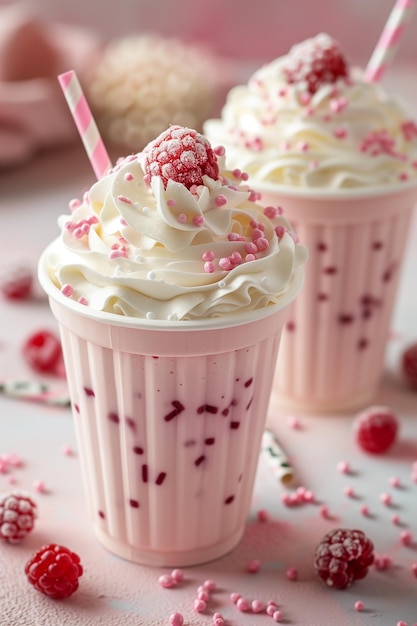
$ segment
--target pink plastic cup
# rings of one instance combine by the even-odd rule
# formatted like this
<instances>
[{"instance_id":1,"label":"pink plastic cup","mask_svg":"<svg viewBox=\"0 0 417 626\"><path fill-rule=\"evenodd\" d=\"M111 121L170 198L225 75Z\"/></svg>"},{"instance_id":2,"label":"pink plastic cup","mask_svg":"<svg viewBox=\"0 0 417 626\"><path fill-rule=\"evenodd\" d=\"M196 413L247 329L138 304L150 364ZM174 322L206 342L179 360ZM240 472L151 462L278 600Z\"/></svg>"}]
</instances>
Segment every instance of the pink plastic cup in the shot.
<instances>
[{"instance_id":1,"label":"pink plastic cup","mask_svg":"<svg viewBox=\"0 0 417 626\"><path fill-rule=\"evenodd\" d=\"M283 332L273 389L281 406L294 410L317 412L338 412L354 410L365 406L371 402L377 390L383 370L384 356L411 216L417 197L416 181L390 188L319 192L255 185L260 192L264 203L282 204L286 215L300 239L310 252L305 272L305 287L291 308L290 318Z\"/></svg>"},{"instance_id":2,"label":"pink plastic cup","mask_svg":"<svg viewBox=\"0 0 417 626\"><path fill-rule=\"evenodd\" d=\"M47 277L45 252L39 264L39 280L49 297L51 309L59 324L86 494L96 536L105 547L117 555L139 563L162 566L186 566L201 563L220 557L234 548L241 539L249 511L262 436L265 424L281 331L288 317L289 305L301 290L304 272L299 269L279 304L228 320L219 318L204 321L170 322L136 319L93 311L63 296Z\"/></svg>"}]
</instances>

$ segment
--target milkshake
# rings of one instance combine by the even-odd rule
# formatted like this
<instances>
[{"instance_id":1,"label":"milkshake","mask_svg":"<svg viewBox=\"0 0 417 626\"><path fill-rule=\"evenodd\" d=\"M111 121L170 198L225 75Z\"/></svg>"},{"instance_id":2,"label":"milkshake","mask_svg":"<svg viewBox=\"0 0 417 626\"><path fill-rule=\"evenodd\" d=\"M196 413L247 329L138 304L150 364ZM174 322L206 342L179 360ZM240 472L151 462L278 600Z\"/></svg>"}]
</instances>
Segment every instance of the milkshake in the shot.
<instances>
[{"instance_id":1,"label":"milkshake","mask_svg":"<svg viewBox=\"0 0 417 626\"><path fill-rule=\"evenodd\" d=\"M274 387L282 405L295 409L330 412L356 409L369 403L376 392L383 368L384 353L409 223L417 196L417 126L403 103L387 94L379 84L366 82L362 70L350 66L338 44L325 33L295 46L286 55L259 69L244 86L238 86L230 91L220 119L208 121L205 126L206 135L214 145L224 145L232 168L248 172L253 186L261 193L264 202L282 204L297 233L309 250L305 289L292 307L290 319L283 334Z\"/></svg>"},{"instance_id":2,"label":"milkshake","mask_svg":"<svg viewBox=\"0 0 417 626\"><path fill-rule=\"evenodd\" d=\"M72 202L72 214L60 218L61 234L43 253L39 267L39 279L49 298L53 313L59 322L87 499L97 538L112 552L139 563L172 566L190 565L218 558L236 546L242 536L248 514L282 327L288 319L289 306L302 288L305 252L278 207L260 205L244 174L227 170L221 149L217 155L203 136L187 128L171 127L140 153L123 158L108 174L93 185L82 201Z\"/></svg>"}]
</instances>

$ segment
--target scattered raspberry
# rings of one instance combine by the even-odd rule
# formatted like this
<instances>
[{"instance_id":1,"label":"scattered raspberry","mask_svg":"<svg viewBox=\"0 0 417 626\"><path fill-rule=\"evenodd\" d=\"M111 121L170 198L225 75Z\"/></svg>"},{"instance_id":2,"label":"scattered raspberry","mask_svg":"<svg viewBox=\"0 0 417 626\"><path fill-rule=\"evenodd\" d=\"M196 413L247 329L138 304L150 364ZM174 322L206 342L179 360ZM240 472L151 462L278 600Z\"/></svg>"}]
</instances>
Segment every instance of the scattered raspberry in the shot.
<instances>
[{"instance_id":1,"label":"scattered raspberry","mask_svg":"<svg viewBox=\"0 0 417 626\"><path fill-rule=\"evenodd\" d=\"M294 46L289 53L286 65L283 69L284 74L289 84L305 82L307 90L310 94L314 94L322 85L335 83L338 79L347 77L347 65L338 45L332 38L325 34L322 34L312 39L309 39L301 43Z\"/></svg>"},{"instance_id":2,"label":"scattered raspberry","mask_svg":"<svg viewBox=\"0 0 417 626\"><path fill-rule=\"evenodd\" d=\"M27 338L23 346L23 355L29 366L38 372L45 373L53 373L60 363L62 354L60 340L56 335L49 331L45 330L41 330L36 332Z\"/></svg>"},{"instance_id":3,"label":"scattered raspberry","mask_svg":"<svg viewBox=\"0 0 417 626\"><path fill-rule=\"evenodd\" d=\"M28 496L22 493L11 493L0 496L0 538L10 543L19 543L33 528L36 515L36 503Z\"/></svg>"},{"instance_id":4,"label":"scattered raspberry","mask_svg":"<svg viewBox=\"0 0 417 626\"><path fill-rule=\"evenodd\" d=\"M67 597L74 593L78 587L78 578L83 574L83 569L81 565L79 556L65 547L54 544L49 544L41 548L28 562L25 567L25 572L29 581L37 590L54 599L59 599Z\"/></svg>"},{"instance_id":5,"label":"scattered raspberry","mask_svg":"<svg viewBox=\"0 0 417 626\"><path fill-rule=\"evenodd\" d=\"M144 170L146 175L162 177L165 189L169 179L181 183L189 189L194 185L201 185L203 181L203 174L217 180L219 170L216 156L210 144L206 138L194 130L178 126L171 126L145 147L144 151Z\"/></svg>"},{"instance_id":6,"label":"scattered raspberry","mask_svg":"<svg viewBox=\"0 0 417 626\"><path fill-rule=\"evenodd\" d=\"M406 349L402 355L401 365L403 374L407 383L417 390L417 343L414 343Z\"/></svg>"},{"instance_id":7,"label":"scattered raspberry","mask_svg":"<svg viewBox=\"0 0 417 626\"><path fill-rule=\"evenodd\" d=\"M327 585L336 589L343 589L351 585L354 581L365 577L374 558L373 551L373 544L362 531L347 529L333 529L326 534L316 550L314 564L319 577L323 579Z\"/></svg>"},{"instance_id":8,"label":"scattered raspberry","mask_svg":"<svg viewBox=\"0 0 417 626\"><path fill-rule=\"evenodd\" d=\"M396 438L398 429L398 423L397 416L390 408L381 406L373 406L358 415L354 423L355 436L358 444L365 451L376 454L385 452L394 442Z\"/></svg>"},{"instance_id":9,"label":"scattered raspberry","mask_svg":"<svg viewBox=\"0 0 417 626\"><path fill-rule=\"evenodd\" d=\"M0 290L4 297L11 300L19 300L28 298L31 294L33 282L33 275L31 270L28 267L18 265L7 268L7 273L4 273L0 278Z\"/></svg>"}]
</instances>

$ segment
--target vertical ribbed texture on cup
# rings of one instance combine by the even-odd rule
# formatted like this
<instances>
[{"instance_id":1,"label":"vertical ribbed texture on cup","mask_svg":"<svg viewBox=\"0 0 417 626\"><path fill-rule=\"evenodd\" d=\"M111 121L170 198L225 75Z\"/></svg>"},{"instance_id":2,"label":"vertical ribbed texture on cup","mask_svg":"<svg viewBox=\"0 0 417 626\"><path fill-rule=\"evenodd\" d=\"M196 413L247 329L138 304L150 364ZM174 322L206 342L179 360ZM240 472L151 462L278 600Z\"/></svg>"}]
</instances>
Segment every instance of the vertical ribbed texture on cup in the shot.
<instances>
[{"instance_id":1,"label":"vertical ribbed texture on cup","mask_svg":"<svg viewBox=\"0 0 417 626\"><path fill-rule=\"evenodd\" d=\"M384 217L383 210L380 218L353 223L342 223L335 221L315 223L291 217L291 204L286 216L291 220L300 241L310 249L304 289L291 308L290 319L283 333L274 385L274 389L283 403L294 408L322 411L342 410L359 407L371 401L381 377L386 343L411 212L411 207ZM382 198L381 205L386 205L387 200ZM396 198L391 201L395 207Z\"/></svg>"},{"instance_id":2,"label":"vertical ribbed texture on cup","mask_svg":"<svg viewBox=\"0 0 417 626\"><path fill-rule=\"evenodd\" d=\"M234 547L241 537L250 506L262 434L264 428L281 328L287 314L281 314L264 323L270 326L270 336L241 349L199 356L166 356L134 354L101 346L77 335L61 324L61 332L82 468L89 507L99 539L111 550L122 556L143 563L177 566L202 562L218 557Z\"/></svg>"}]
</instances>

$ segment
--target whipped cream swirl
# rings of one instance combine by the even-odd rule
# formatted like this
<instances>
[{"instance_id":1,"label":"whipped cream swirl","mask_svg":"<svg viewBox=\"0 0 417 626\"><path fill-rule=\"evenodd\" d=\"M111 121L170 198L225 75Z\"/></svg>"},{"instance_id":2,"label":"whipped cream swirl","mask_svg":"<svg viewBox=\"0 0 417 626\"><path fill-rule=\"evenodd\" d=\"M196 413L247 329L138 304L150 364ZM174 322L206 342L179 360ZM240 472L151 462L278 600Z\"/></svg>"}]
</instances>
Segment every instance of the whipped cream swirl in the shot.
<instances>
[{"instance_id":1,"label":"whipped cream swirl","mask_svg":"<svg viewBox=\"0 0 417 626\"><path fill-rule=\"evenodd\" d=\"M171 320L200 319L231 315L265 307L278 302L299 276L299 270L306 258L306 249L297 243L288 223L277 208L269 207L265 209L252 200L257 196L245 183L245 176L238 172L223 171L223 158L218 158L221 172L217 181L204 174L202 184L190 188L170 179L167 184L157 175L148 180L143 169L144 153L125 158L105 177L94 184L82 202L78 202L71 215L62 216L59 221L63 233L49 248L48 270L51 280L66 295L96 310L141 318Z\"/></svg>"},{"instance_id":2,"label":"whipped cream swirl","mask_svg":"<svg viewBox=\"0 0 417 626\"><path fill-rule=\"evenodd\" d=\"M329 189L368 187L394 184L417 177L417 128L404 104L388 95L379 84L364 82L362 70L348 67L348 75L328 84L321 84L315 93L308 93L305 81L289 83L287 73L292 51L287 55L277 59L255 72L247 84L234 87L229 93L220 119L207 121L204 128L205 134L213 145L222 144L227 148L229 166L245 169L254 180L293 187ZM321 43L328 36L323 34L314 39Z\"/></svg>"}]
</instances>

